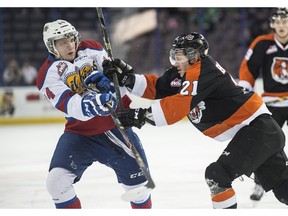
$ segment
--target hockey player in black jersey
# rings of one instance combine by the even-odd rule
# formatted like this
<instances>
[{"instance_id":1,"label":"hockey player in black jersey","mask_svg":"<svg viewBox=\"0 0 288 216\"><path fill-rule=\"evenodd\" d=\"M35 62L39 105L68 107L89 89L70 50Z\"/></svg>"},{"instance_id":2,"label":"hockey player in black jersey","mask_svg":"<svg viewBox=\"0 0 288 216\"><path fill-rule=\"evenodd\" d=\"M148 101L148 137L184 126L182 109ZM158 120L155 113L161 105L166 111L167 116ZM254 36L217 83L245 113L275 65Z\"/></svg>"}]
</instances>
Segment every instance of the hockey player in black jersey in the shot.
<instances>
[{"instance_id":1,"label":"hockey player in black jersey","mask_svg":"<svg viewBox=\"0 0 288 216\"><path fill-rule=\"evenodd\" d=\"M270 25L274 32L265 35L261 35L254 39L254 40L250 45L240 67L239 74L239 84L248 90L253 90L256 80L262 72L262 77L264 89L262 97L273 117L281 128L287 120L288 122L288 53L288 8L277 8L274 9L270 18ZM255 174L255 185L253 193L250 198L258 201L263 197L264 191L261 185L257 180L257 176Z\"/></svg>"},{"instance_id":2,"label":"hockey player in black jersey","mask_svg":"<svg viewBox=\"0 0 288 216\"><path fill-rule=\"evenodd\" d=\"M205 173L205 179L210 190L213 208L237 208L236 195L231 183L241 175L249 176L253 173L256 173L263 187L267 191L272 190L278 200L287 205L288 201L288 175L287 158L283 150L285 143L285 135L279 126L272 117L264 102L257 93L247 92L233 80L230 74L215 61L208 53L208 43L204 36L195 32L179 35L174 42L170 54L171 67L160 77L153 74L140 75L133 73L132 67L119 59L103 61L104 74L112 81L112 74L117 73L120 86L125 86L131 93L154 101L149 109L131 109L118 115L124 126L134 126L141 128L147 120L157 126L164 126L174 124L187 116L193 125L205 135L219 141L230 140L218 159L207 167Z\"/></svg>"}]
</instances>

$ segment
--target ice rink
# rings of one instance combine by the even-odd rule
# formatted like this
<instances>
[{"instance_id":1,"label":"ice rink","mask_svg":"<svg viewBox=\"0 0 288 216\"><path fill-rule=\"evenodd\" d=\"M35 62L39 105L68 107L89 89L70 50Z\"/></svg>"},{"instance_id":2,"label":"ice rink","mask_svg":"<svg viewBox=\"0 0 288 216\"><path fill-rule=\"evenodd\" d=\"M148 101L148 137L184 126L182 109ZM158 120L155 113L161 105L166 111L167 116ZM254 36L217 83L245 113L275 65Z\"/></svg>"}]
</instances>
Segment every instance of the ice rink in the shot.
<instances>
[{"instance_id":1,"label":"ice rink","mask_svg":"<svg viewBox=\"0 0 288 216\"><path fill-rule=\"evenodd\" d=\"M156 184L156 188L152 191L153 209L169 210L188 210L211 209L210 192L204 180L204 172L207 165L216 160L226 145L203 136L190 124L188 120L184 120L174 125L160 128L149 125L145 125L141 130L135 129L141 139L148 158L152 177ZM43 209L54 209L54 205L46 189L45 183L50 160L58 139L64 128L63 124L40 124L34 125L0 126L1 141L0 162L0 209ZM84 174L81 181L75 185L76 192L81 200L83 209L110 209L113 213L112 209L130 209L129 203L120 199L123 192L122 187L117 183L115 175L112 170L95 162ZM233 186L237 194L239 209L286 209L287 207L276 200L271 192L266 193L260 202L252 202L249 198L254 186L254 181L244 175L244 180L236 179ZM286 125L284 129L286 135L288 131Z\"/></svg>"}]
</instances>

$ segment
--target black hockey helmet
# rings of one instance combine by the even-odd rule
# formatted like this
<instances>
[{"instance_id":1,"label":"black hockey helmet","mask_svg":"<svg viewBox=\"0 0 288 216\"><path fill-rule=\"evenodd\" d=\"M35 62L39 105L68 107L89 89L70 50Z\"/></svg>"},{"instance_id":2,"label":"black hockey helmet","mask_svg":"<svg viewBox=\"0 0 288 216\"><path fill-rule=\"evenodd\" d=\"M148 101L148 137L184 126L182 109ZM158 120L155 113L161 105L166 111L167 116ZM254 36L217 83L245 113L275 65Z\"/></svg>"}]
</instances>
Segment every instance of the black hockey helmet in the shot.
<instances>
[{"instance_id":1,"label":"black hockey helmet","mask_svg":"<svg viewBox=\"0 0 288 216\"><path fill-rule=\"evenodd\" d=\"M272 11L272 15L270 17L270 24L271 28L274 28L273 24L276 19L287 19L288 17L288 8L282 7L281 8L277 8Z\"/></svg>"},{"instance_id":2,"label":"black hockey helmet","mask_svg":"<svg viewBox=\"0 0 288 216\"><path fill-rule=\"evenodd\" d=\"M209 46L208 42L201 33L193 32L192 33L182 34L176 37L176 38L173 43L172 48L170 51L170 60L173 65L173 59L175 62L175 53L181 50L182 50L184 54L188 57L189 61L193 63L195 60L195 56L198 50L201 58L205 57L208 53Z\"/></svg>"}]
</instances>

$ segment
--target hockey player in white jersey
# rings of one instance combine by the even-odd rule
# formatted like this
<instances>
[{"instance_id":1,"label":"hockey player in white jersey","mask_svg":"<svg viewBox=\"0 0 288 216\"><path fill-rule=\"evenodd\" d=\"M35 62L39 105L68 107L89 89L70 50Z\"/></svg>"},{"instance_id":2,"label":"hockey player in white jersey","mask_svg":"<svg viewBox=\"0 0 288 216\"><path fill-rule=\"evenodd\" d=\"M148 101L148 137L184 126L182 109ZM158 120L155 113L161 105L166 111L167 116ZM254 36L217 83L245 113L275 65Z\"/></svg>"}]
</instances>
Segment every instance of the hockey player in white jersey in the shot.
<instances>
[{"instance_id":1,"label":"hockey player in white jersey","mask_svg":"<svg viewBox=\"0 0 288 216\"><path fill-rule=\"evenodd\" d=\"M146 182L146 178L136 162L131 149L127 147L127 144L110 116L110 111L106 106L108 102L113 111L117 109L117 100L115 99L114 88L110 85L110 81L102 74L102 61L108 58L107 54L99 42L90 40L80 41L78 31L68 22L64 20L58 20L44 24L43 32L43 40L49 52L49 56L39 70L36 84L39 90L51 103L55 108L64 113L67 120L64 131L58 142L49 167L49 173L47 179L47 189L51 196L55 204L56 208L81 208L81 203L74 190L73 184L77 183L86 169L94 162L98 162L114 170L117 177L117 181L123 186L126 191L143 186ZM131 208L151 208L152 205L150 193L147 192L131 201ZM138 137L130 127L125 131L148 166L144 150ZM122 95L123 106L128 107L131 101L123 90ZM94 93L86 90L93 87L102 93ZM89 84L85 85L85 83L94 83L97 79L97 86ZM97 208L97 202L95 202L95 208Z\"/></svg>"}]
</instances>

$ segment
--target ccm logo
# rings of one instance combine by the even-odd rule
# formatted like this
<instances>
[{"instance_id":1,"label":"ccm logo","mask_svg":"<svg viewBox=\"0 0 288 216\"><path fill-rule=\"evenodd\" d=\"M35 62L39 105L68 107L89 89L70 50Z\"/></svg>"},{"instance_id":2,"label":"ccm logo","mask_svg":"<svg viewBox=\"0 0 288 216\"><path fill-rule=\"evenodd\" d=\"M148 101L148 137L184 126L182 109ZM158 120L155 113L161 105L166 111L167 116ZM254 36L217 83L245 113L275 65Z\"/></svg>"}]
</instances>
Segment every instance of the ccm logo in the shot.
<instances>
[{"instance_id":1,"label":"ccm logo","mask_svg":"<svg viewBox=\"0 0 288 216\"><path fill-rule=\"evenodd\" d=\"M132 174L130 174L130 178L134 178L139 177L144 175L143 171L140 172Z\"/></svg>"}]
</instances>

